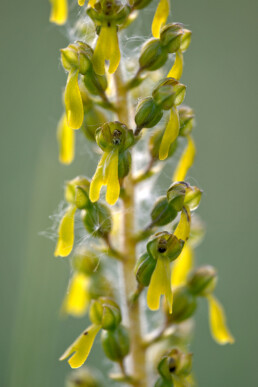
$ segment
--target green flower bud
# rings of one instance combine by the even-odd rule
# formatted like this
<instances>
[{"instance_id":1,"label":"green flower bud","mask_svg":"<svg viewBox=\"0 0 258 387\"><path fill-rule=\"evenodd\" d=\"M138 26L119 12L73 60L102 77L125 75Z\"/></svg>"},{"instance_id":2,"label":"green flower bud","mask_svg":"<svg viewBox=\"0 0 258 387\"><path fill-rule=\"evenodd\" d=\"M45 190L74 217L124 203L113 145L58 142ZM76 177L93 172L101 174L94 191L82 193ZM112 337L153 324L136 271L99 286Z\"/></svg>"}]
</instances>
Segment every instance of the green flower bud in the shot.
<instances>
[{"instance_id":1,"label":"green flower bud","mask_svg":"<svg viewBox=\"0 0 258 387\"><path fill-rule=\"evenodd\" d=\"M168 56L168 54L166 50L162 45L159 39L151 39L144 44L142 48L141 54L139 60L140 65L141 69L145 69L151 71L157 70L158 69L164 65L167 60Z\"/></svg>"},{"instance_id":2,"label":"green flower bud","mask_svg":"<svg viewBox=\"0 0 258 387\"><path fill-rule=\"evenodd\" d=\"M69 71L74 69L78 69L80 74L86 74L92 67L91 61L93 53L93 51L91 47L85 43L81 42L78 41L77 43L71 44L66 48L65 49L61 49L61 58L62 64L65 69Z\"/></svg>"},{"instance_id":3,"label":"green flower bud","mask_svg":"<svg viewBox=\"0 0 258 387\"><path fill-rule=\"evenodd\" d=\"M99 127L100 125L104 124L107 120L107 118L103 112L91 103L89 105L85 107L85 111L84 120L81 129L86 137L91 141L95 141L95 137L96 131Z\"/></svg>"},{"instance_id":4,"label":"green flower bud","mask_svg":"<svg viewBox=\"0 0 258 387\"><path fill-rule=\"evenodd\" d=\"M149 253L144 253L138 260L135 267L134 272L136 276L136 278L139 283L140 284L145 287L149 286L150 280L156 265L156 260L151 257Z\"/></svg>"},{"instance_id":5,"label":"green flower bud","mask_svg":"<svg viewBox=\"0 0 258 387\"><path fill-rule=\"evenodd\" d=\"M94 372L88 370L90 369L81 368L76 370L72 372L69 376L67 380L66 387L101 387L101 384Z\"/></svg>"},{"instance_id":6,"label":"green flower bud","mask_svg":"<svg viewBox=\"0 0 258 387\"><path fill-rule=\"evenodd\" d=\"M149 5L152 0L135 0L132 7L134 9L142 9Z\"/></svg>"},{"instance_id":7,"label":"green flower bud","mask_svg":"<svg viewBox=\"0 0 258 387\"><path fill-rule=\"evenodd\" d=\"M184 31L181 24L176 23L172 23L163 27L160 34L160 40L162 45L166 47L166 48L169 53L173 53L179 50L181 46L182 42L182 39Z\"/></svg>"},{"instance_id":8,"label":"green flower bud","mask_svg":"<svg viewBox=\"0 0 258 387\"><path fill-rule=\"evenodd\" d=\"M121 314L120 309L117 303L112 300L105 297L100 298L92 301L91 304L89 313L90 319L93 324L100 325L103 329L108 330L113 330L120 324L121 320Z\"/></svg>"},{"instance_id":9,"label":"green flower bud","mask_svg":"<svg viewBox=\"0 0 258 387\"><path fill-rule=\"evenodd\" d=\"M154 134L150 137L149 142L149 150L151 155L154 160L158 160L159 158L159 151L161 143L164 133L164 129L162 129L154 132ZM174 153L177 148L178 144L177 140L176 142L175 140L170 146L168 154L168 157L171 157Z\"/></svg>"},{"instance_id":10,"label":"green flower bud","mask_svg":"<svg viewBox=\"0 0 258 387\"><path fill-rule=\"evenodd\" d=\"M187 183L183 182L174 182L170 187L167 192L167 199L171 207L172 207L178 212L182 210L185 200L186 191L187 185Z\"/></svg>"},{"instance_id":11,"label":"green flower bud","mask_svg":"<svg viewBox=\"0 0 258 387\"><path fill-rule=\"evenodd\" d=\"M96 271L97 271L99 264L99 259L94 252L88 250L84 247L81 247L76 250L74 255L73 258L73 266L76 271L81 272L87 275L90 275Z\"/></svg>"},{"instance_id":12,"label":"green flower bud","mask_svg":"<svg viewBox=\"0 0 258 387\"><path fill-rule=\"evenodd\" d=\"M90 71L83 77L83 81L85 86L89 92L93 95L102 95L106 89L107 87L107 79L105 75L100 75L96 74L93 70L91 71Z\"/></svg>"},{"instance_id":13,"label":"green flower bud","mask_svg":"<svg viewBox=\"0 0 258 387\"><path fill-rule=\"evenodd\" d=\"M127 126L117 121L103 124L100 128L97 129L96 134L96 141L100 148L104 151L111 151L112 149L116 148L121 152L125 151L128 148L133 145L134 141L134 136L132 130L127 128Z\"/></svg>"},{"instance_id":14,"label":"green flower bud","mask_svg":"<svg viewBox=\"0 0 258 387\"><path fill-rule=\"evenodd\" d=\"M88 207L90 203L90 202L89 198L88 193L85 189L85 187L81 186L77 186L75 189L75 204L78 209L83 209Z\"/></svg>"},{"instance_id":15,"label":"green flower bud","mask_svg":"<svg viewBox=\"0 0 258 387\"><path fill-rule=\"evenodd\" d=\"M125 152L119 153L118 168L118 175L119 179L122 179L127 176L130 170L131 166L131 155L130 151L126 150Z\"/></svg>"},{"instance_id":16,"label":"green flower bud","mask_svg":"<svg viewBox=\"0 0 258 387\"><path fill-rule=\"evenodd\" d=\"M183 241L179 239L174 235L164 231L159 233L155 234L154 238L147 244L147 250L150 255L155 259L157 259L167 257L171 261L175 260L180 254L184 245L184 241Z\"/></svg>"},{"instance_id":17,"label":"green flower bud","mask_svg":"<svg viewBox=\"0 0 258 387\"><path fill-rule=\"evenodd\" d=\"M174 92L175 94L174 105L179 106L184 100L186 92L186 86L182 84L173 78L169 78L171 77L167 78L167 84L169 84L173 86Z\"/></svg>"},{"instance_id":18,"label":"green flower bud","mask_svg":"<svg viewBox=\"0 0 258 387\"><path fill-rule=\"evenodd\" d=\"M192 354L188 353L187 354L183 352L177 348L173 348L168 355L163 357L158 366L158 371L161 376L166 380L172 380L172 375L184 376L188 376L190 374L192 367Z\"/></svg>"},{"instance_id":19,"label":"green flower bud","mask_svg":"<svg viewBox=\"0 0 258 387\"><path fill-rule=\"evenodd\" d=\"M152 95L154 100L158 106L160 106L163 110L167 110L171 109L174 104L176 96L174 89L173 84L169 78L168 79L166 78L165 80L163 79L160 81L153 91Z\"/></svg>"},{"instance_id":20,"label":"green flower bud","mask_svg":"<svg viewBox=\"0 0 258 387\"><path fill-rule=\"evenodd\" d=\"M174 290L173 295L173 311L172 315L168 315L168 317L171 323L179 323L188 319L193 315L197 307L196 297L184 286L180 287L178 287Z\"/></svg>"},{"instance_id":21,"label":"green flower bud","mask_svg":"<svg viewBox=\"0 0 258 387\"><path fill-rule=\"evenodd\" d=\"M191 133L194 123L194 113L192 109L186 106L181 106L178 111L179 111L180 127L179 135L182 136L187 136Z\"/></svg>"},{"instance_id":22,"label":"green flower bud","mask_svg":"<svg viewBox=\"0 0 258 387\"><path fill-rule=\"evenodd\" d=\"M128 329L122 325L119 325L115 330L109 331L102 331L101 338L102 346L105 353L108 358L113 361L120 361L129 354L130 347L130 343Z\"/></svg>"},{"instance_id":23,"label":"green flower bud","mask_svg":"<svg viewBox=\"0 0 258 387\"><path fill-rule=\"evenodd\" d=\"M193 295L198 296L204 297L208 295L214 291L217 281L217 272L215 268L207 265L196 269L191 273L187 281L187 285L190 291Z\"/></svg>"},{"instance_id":24,"label":"green flower bud","mask_svg":"<svg viewBox=\"0 0 258 387\"><path fill-rule=\"evenodd\" d=\"M81 212L84 225L87 231L93 235L91 236L98 237L105 237L111 231L112 227L112 218L111 213L108 207L101 203L94 203L87 211L83 210Z\"/></svg>"},{"instance_id":25,"label":"green flower bud","mask_svg":"<svg viewBox=\"0 0 258 387\"><path fill-rule=\"evenodd\" d=\"M188 186L186 189L184 205L185 203L192 211L198 208L202 196L202 192L204 192L197 187L195 186Z\"/></svg>"},{"instance_id":26,"label":"green flower bud","mask_svg":"<svg viewBox=\"0 0 258 387\"><path fill-rule=\"evenodd\" d=\"M158 198L151 213L152 224L154 225L161 226L166 225L176 218L177 214L177 210L172 206L170 204L168 201L166 196L161 196L163 197Z\"/></svg>"},{"instance_id":27,"label":"green flower bud","mask_svg":"<svg viewBox=\"0 0 258 387\"><path fill-rule=\"evenodd\" d=\"M183 52L187 50L191 42L192 31L188 30L189 29L184 29L183 32L183 36L182 36L180 48Z\"/></svg>"},{"instance_id":28,"label":"green flower bud","mask_svg":"<svg viewBox=\"0 0 258 387\"><path fill-rule=\"evenodd\" d=\"M79 176L68 182L66 183L65 192L65 200L69 203L75 204L76 196L76 188L79 186L83 188L86 193L88 193L89 189L90 182L89 181L86 177L80 176Z\"/></svg>"},{"instance_id":29,"label":"green flower bud","mask_svg":"<svg viewBox=\"0 0 258 387\"><path fill-rule=\"evenodd\" d=\"M140 102L137 107L136 111L135 120L138 129L147 128L151 128L157 124L159 122L163 115L163 113L161 109L155 102L152 97L147 97L140 101Z\"/></svg>"}]
</instances>

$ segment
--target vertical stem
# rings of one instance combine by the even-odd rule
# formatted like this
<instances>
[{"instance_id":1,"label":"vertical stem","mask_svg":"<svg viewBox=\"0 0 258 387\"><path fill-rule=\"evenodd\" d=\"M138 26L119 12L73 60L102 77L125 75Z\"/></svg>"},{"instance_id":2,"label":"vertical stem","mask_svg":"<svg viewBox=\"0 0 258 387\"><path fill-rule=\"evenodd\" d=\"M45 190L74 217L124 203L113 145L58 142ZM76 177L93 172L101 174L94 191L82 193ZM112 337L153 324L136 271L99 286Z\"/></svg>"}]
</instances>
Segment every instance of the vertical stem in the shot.
<instances>
[{"instance_id":1,"label":"vertical stem","mask_svg":"<svg viewBox=\"0 0 258 387\"><path fill-rule=\"evenodd\" d=\"M125 179L125 185L124 183L125 193L123 199L123 242L125 259L122 264L123 266L123 271L126 300L129 322L129 328L131 344L131 352L133 371L133 375L139 382L136 386L147 387L146 360L145 350L142 344L141 323L141 312L138 298L132 305L129 299L131 294L135 291L137 285L134 273L134 268L136 261L136 244L133 237L135 228L135 217L134 186L131 172ZM115 82L117 98L118 117L121 122L129 126L129 112L127 91L124 86L121 69L120 65L115 74Z\"/></svg>"}]
</instances>

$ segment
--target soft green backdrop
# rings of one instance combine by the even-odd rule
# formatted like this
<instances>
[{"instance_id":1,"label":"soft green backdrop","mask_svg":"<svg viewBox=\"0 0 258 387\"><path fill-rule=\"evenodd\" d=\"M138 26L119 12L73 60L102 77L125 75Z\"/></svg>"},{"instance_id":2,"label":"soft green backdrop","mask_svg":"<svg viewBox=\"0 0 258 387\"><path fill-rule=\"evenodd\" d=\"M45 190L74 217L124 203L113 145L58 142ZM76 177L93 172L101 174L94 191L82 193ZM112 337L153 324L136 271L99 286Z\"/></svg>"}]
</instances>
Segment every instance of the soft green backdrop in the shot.
<instances>
[{"instance_id":1,"label":"soft green backdrop","mask_svg":"<svg viewBox=\"0 0 258 387\"><path fill-rule=\"evenodd\" d=\"M53 258L54 242L38 234L52 226L48 216L55 212L62 196L63 181L83 172L90 174L93 170L86 153L82 152L71 167L59 166L54 129L61 113L61 90L66 79L59 63L59 48L66 45L66 30L48 24L49 7L48 0L1 2L0 9L1 84L0 93L1 125L0 159L1 177L1 260L0 283L1 314L0 327L0 385L4 387L62 387L66 375L69 371L67 364L57 362L58 357L64 349L84 327L85 321L70 319L61 320L57 312L69 278L69 266L67 261ZM187 101L196 111L198 125L194 132L199 154L189 176L206 191L200 212L208 225L206 239L198 251L198 263L213 263L219 270L220 278L217 294L227 310L228 320L236 341L235 346L219 347L211 339L208 328L206 304L202 304L198 311L196 333L193 346L195 371L200 387L258 386L257 348L258 344L257 275L258 271L257 240L257 147L258 141L257 118L257 28L258 4L256 0L194 0L173 0L174 20L181 21L194 31L192 44L185 58L186 66L182 81L188 85ZM153 11L145 11L144 30L148 35L148 21ZM97 349L89 359L92 364L97 355Z\"/></svg>"}]
</instances>

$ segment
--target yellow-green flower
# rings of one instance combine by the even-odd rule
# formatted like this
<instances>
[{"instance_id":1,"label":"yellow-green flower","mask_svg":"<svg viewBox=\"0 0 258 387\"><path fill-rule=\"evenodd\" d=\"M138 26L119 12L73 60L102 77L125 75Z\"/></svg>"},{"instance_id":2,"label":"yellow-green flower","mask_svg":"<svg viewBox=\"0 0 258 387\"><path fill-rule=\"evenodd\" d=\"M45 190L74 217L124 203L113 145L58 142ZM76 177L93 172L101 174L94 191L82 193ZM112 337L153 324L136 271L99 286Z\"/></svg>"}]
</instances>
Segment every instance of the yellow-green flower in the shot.
<instances>
[{"instance_id":1,"label":"yellow-green flower","mask_svg":"<svg viewBox=\"0 0 258 387\"><path fill-rule=\"evenodd\" d=\"M196 151L195 145L191 135L186 135L188 143L183 153L175 170L173 177L173 181L181 181L185 180L185 178L189 169L192 165L193 164Z\"/></svg>"},{"instance_id":2,"label":"yellow-green flower","mask_svg":"<svg viewBox=\"0 0 258 387\"><path fill-rule=\"evenodd\" d=\"M82 99L80 89L78 83L78 78L79 70L73 69L69 73L65 90L65 96L64 96L66 112L68 127L75 129L79 129L83 122L84 116L84 112Z\"/></svg>"},{"instance_id":3,"label":"yellow-green flower","mask_svg":"<svg viewBox=\"0 0 258 387\"><path fill-rule=\"evenodd\" d=\"M50 2L52 5L50 17L50 22L60 25L64 24L66 22L68 15L68 5L67 0L50 0Z\"/></svg>"},{"instance_id":4,"label":"yellow-green flower","mask_svg":"<svg viewBox=\"0 0 258 387\"><path fill-rule=\"evenodd\" d=\"M93 324L83 332L74 342L64 353L59 360L63 360L71 356L68 361L72 369L73 368L79 368L84 364L88 357L97 334L101 330L101 325Z\"/></svg>"},{"instance_id":5,"label":"yellow-green flower","mask_svg":"<svg viewBox=\"0 0 258 387\"><path fill-rule=\"evenodd\" d=\"M170 11L169 0L160 0L158 6L156 10L152 24L152 33L155 38L159 38L161 29L166 23Z\"/></svg>"},{"instance_id":6,"label":"yellow-green flower","mask_svg":"<svg viewBox=\"0 0 258 387\"><path fill-rule=\"evenodd\" d=\"M105 75L105 61L109 61L109 70L108 70L111 74L115 72L119 64L121 55L120 52L118 39L117 32L117 26L115 23L107 22L101 26L101 28L97 43L94 52L92 61L95 72L100 75Z\"/></svg>"},{"instance_id":7,"label":"yellow-green flower","mask_svg":"<svg viewBox=\"0 0 258 387\"><path fill-rule=\"evenodd\" d=\"M222 306L219 302L214 296L210 294L207 297L209 304L209 315L210 327L212 335L215 341L221 345L229 343L232 344L234 343L234 339L227 326L225 314Z\"/></svg>"},{"instance_id":8,"label":"yellow-green flower","mask_svg":"<svg viewBox=\"0 0 258 387\"><path fill-rule=\"evenodd\" d=\"M61 220L58 231L58 240L55 251L55 256L59 256L64 257L69 255L72 250L74 242L74 216L76 211L76 207L72 205L70 205L67 210L62 219Z\"/></svg>"},{"instance_id":9,"label":"yellow-green flower","mask_svg":"<svg viewBox=\"0 0 258 387\"><path fill-rule=\"evenodd\" d=\"M75 139L74 130L68 126L66 115L63 115L60 120L58 125L57 132L57 136L59 148L59 159L61 163L65 164L69 164L73 161L74 157L74 150L75 144L74 146Z\"/></svg>"},{"instance_id":10,"label":"yellow-green flower","mask_svg":"<svg viewBox=\"0 0 258 387\"><path fill-rule=\"evenodd\" d=\"M80 272L76 272L73 276L70 283L69 288L62 305L62 311L66 313L74 316L79 317L85 314L88 308L90 300L89 289L90 277Z\"/></svg>"}]
</instances>

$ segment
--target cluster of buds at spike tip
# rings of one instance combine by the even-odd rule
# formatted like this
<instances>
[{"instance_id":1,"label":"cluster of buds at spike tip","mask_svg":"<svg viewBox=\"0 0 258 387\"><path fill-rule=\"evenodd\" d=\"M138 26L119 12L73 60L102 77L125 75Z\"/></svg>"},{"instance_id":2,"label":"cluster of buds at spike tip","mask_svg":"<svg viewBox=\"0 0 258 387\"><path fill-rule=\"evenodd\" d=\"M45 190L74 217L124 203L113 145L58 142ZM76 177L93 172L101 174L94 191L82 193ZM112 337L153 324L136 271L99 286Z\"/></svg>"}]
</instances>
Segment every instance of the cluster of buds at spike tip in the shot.
<instances>
[{"instance_id":1,"label":"cluster of buds at spike tip","mask_svg":"<svg viewBox=\"0 0 258 387\"><path fill-rule=\"evenodd\" d=\"M170 352L163 356L161 360L158 365L157 369L160 376L156 383L155 382L155 387L172 387L177 383L176 385L190 385L186 382L189 382L192 369L192 353L186 353L182 351L178 348L173 348Z\"/></svg>"},{"instance_id":2,"label":"cluster of buds at spike tip","mask_svg":"<svg viewBox=\"0 0 258 387\"><path fill-rule=\"evenodd\" d=\"M127 328L121 325L121 313L118 304L110 298L103 297L91 302L89 316L92 323L74 342L64 353L60 358L60 361L70 357L68 361L72 368L78 368L84 364L88 357L97 334L102 329L102 345L105 353L112 361L121 361L129 352L130 347L129 344L129 337Z\"/></svg>"},{"instance_id":3,"label":"cluster of buds at spike tip","mask_svg":"<svg viewBox=\"0 0 258 387\"><path fill-rule=\"evenodd\" d=\"M106 123L96 131L96 141L99 147L103 150L103 154L99 162L90 186L89 196L91 201L94 202L98 201L103 184L107 186L106 197L106 201L111 205L115 204L119 197L120 191L120 180L124 178L129 173L131 161L131 156L128 150L134 143L134 138L133 131L127 128L127 126L117 121Z\"/></svg>"},{"instance_id":4,"label":"cluster of buds at spike tip","mask_svg":"<svg viewBox=\"0 0 258 387\"><path fill-rule=\"evenodd\" d=\"M74 241L74 219L76 210L80 210L83 223L87 231L95 237L100 238L105 238L110 232L112 228L112 216L108 207L102 203L92 203L89 198L89 193L90 183L88 179L84 177L78 177L66 183L65 195L65 199L68 204L68 206L60 222L58 230L58 239L55 252L55 256L59 256L64 257L69 255L73 249Z\"/></svg>"},{"instance_id":5,"label":"cluster of buds at spike tip","mask_svg":"<svg viewBox=\"0 0 258 387\"><path fill-rule=\"evenodd\" d=\"M93 8L88 8L87 13L89 17L93 20L96 25L97 30L99 34L93 57L93 66L96 73L100 75L105 74L105 61L109 61L109 73L114 73L119 65L120 59L120 51L117 31L118 33L118 26L124 24L130 13L131 9L128 5L123 5L122 2L113 0L103 0L95 3Z\"/></svg>"}]
</instances>

